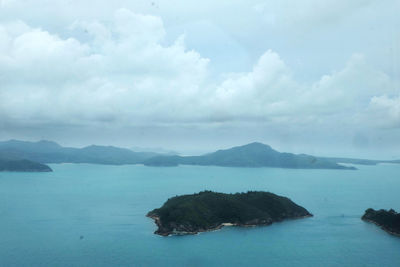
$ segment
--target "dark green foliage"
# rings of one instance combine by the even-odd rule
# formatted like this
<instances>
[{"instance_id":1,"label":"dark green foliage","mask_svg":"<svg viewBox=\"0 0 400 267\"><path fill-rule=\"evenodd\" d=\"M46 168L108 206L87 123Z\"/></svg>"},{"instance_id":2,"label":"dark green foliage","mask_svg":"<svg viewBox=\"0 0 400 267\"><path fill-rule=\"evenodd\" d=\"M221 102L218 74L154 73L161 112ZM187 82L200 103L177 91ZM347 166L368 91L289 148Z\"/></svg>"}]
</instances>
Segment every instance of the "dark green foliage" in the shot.
<instances>
[{"instance_id":1,"label":"dark green foliage","mask_svg":"<svg viewBox=\"0 0 400 267\"><path fill-rule=\"evenodd\" d=\"M24 172L50 172L52 171L50 167L46 165L35 162L28 160L4 159L0 159L0 171Z\"/></svg>"},{"instance_id":2,"label":"dark green foliage","mask_svg":"<svg viewBox=\"0 0 400 267\"><path fill-rule=\"evenodd\" d=\"M273 149L269 146L261 143L253 143L246 145L225 150L221 150L201 156L179 157L161 157L151 158L143 162L145 165L154 166L169 166L181 164L190 165L210 165L219 166L242 167L269 167L292 168L317 169L356 169L353 167L346 167L333 162L321 159L311 156L303 154L298 155L289 153L281 153Z\"/></svg>"},{"instance_id":3,"label":"dark green foliage","mask_svg":"<svg viewBox=\"0 0 400 267\"><path fill-rule=\"evenodd\" d=\"M147 213L149 217L159 217L159 229L157 233L166 235L174 231L173 230L192 233L218 227L223 223L232 223L238 225L267 225L277 221L281 221L285 219L302 217L311 215L307 210L291 201L290 199L266 192L250 191L246 193L227 194L208 191L204 191L197 194L179 196L171 198L160 208Z\"/></svg>"},{"instance_id":4,"label":"dark green foliage","mask_svg":"<svg viewBox=\"0 0 400 267\"><path fill-rule=\"evenodd\" d=\"M365 211L365 213L362 217L363 220L369 221L374 223L380 226L386 231L391 232L389 233L400 235L400 214L396 212L392 209L388 211L383 209L379 210L375 210L371 208L370 208Z\"/></svg>"}]
</instances>

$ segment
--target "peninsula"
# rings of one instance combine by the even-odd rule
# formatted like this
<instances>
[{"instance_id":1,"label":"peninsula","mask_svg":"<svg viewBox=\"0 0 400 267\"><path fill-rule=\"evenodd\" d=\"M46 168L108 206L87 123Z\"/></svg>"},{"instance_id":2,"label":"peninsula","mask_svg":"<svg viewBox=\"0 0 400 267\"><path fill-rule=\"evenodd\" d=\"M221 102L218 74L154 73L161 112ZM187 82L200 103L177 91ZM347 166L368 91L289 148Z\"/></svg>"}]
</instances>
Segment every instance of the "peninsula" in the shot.
<instances>
[{"instance_id":1,"label":"peninsula","mask_svg":"<svg viewBox=\"0 0 400 267\"><path fill-rule=\"evenodd\" d=\"M369 222L371 222L379 226L385 231L391 234L398 236L400 236L400 213L395 212L392 208L388 211L383 209L379 210L375 210L371 208L370 208L366 210L364 215L362 216L362 220Z\"/></svg>"},{"instance_id":2,"label":"peninsula","mask_svg":"<svg viewBox=\"0 0 400 267\"><path fill-rule=\"evenodd\" d=\"M47 165L28 160L22 159L1 159L0 157L0 171L19 172L52 172L52 169L48 166Z\"/></svg>"},{"instance_id":3,"label":"peninsula","mask_svg":"<svg viewBox=\"0 0 400 267\"><path fill-rule=\"evenodd\" d=\"M226 194L209 191L204 191L196 194L177 196L167 200L162 207L149 212L147 216L155 220L158 227L154 234L165 236L173 234L181 235L186 234L192 234L219 229L224 226L250 226L267 225L289 219L296 219L314 216L304 208L294 203L288 198L276 195L268 192L252 191L245 193Z\"/></svg>"}]
</instances>

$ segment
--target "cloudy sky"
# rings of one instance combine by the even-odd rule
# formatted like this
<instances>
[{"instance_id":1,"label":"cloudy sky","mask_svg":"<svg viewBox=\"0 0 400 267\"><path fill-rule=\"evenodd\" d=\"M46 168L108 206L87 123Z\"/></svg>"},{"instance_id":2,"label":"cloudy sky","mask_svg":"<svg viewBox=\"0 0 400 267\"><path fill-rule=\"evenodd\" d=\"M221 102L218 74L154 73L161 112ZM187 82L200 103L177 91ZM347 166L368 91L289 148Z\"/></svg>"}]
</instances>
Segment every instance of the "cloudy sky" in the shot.
<instances>
[{"instance_id":1,"label":"cloudy sky","mask_svg":"<svg viewBox=\"0 0 400 267\"><path fill-rule=\"evenodd\" d=\"M399 0L374 1L370 0L300 0L296 1L228 0L213 1L163 0L138 1L14 0L0 0L0 139L53 140L65 145L78 146L93 144L108 144L129 147L161 147L177 150L187 154L204 152L255 141L264 142L282 151L323 155L380 158L400 158L400 37Z\"/></svg>"}]
</instances>

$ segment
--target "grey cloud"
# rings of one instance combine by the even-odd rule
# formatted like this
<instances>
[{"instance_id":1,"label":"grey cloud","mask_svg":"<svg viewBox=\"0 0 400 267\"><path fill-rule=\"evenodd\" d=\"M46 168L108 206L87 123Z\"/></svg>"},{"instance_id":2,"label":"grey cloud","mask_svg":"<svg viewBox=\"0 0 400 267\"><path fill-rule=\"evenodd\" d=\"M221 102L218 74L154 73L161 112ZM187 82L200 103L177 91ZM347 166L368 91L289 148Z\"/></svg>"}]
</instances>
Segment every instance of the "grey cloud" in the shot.
<instances>
[{"instance_id":1,"label":"grey cloud","mask_svg":"<svg viewBox=\"0 0 400 267\"><path fill-rule=\"evenodd\" d=\"M220 1L209 8L208 2L193 6L189 2L173 8L163 0L158 3L159 9L133 0L126 9L120 9L118 2L99 1L99 8L91 13L87 3L80 3L76 12L68 7L57 17L57 10L67 2L55 1L42 8L44 2L15 0L2 3L0 27L0 136L18 135L25 126L36 137L45 131L50 136L61 136L59 128L78 133L80 129L89 135L96 129L107 129L111 136L116 131L127 132L145 141L138 132L161 133L173 128L166 136L205 136L206 140L213 137L212 130L222 134L237 133L236 140L245 141L249 139L275 140L276 145L287 130L288 139L310 143L307 136L295 137L296 133L310 127L309 132L328 135L332 128L346 129L351 144L355 132L368 131L377 137L383 127L395 137L399 126L399 82L395 72L384 62L397 51L384 53L380 50L389 51L388 39L382 39L392 27L391 10L398 5L393 0L381 5L371 1L328 1L322 6L319 1L301 1L296 4L269 2ZM388 27L379 31L369 30L364 27L372 7L389 15L379 22ZM255 134L244 137L243 127L251 129ZM219 31L226 31L220 42L211 40L219 37ZM242 65L229 66L237 60L248 63ZM207 29L211 24L215 31L208 36ZM194 30L185 35L180 29ZM224 55L218 55L222 48L227 50ZM372 148L374 137L368 137ZM228 54L232 57L229 61L224 61ZM353 35L355 30L362 38ZM236 11L242 15L237 20ZM235 45L227 47L231 40ZM267 135L263 131L276 132ZM196 44L199 39L203 40L202 44Z\"/></svg>"}]
</instances>

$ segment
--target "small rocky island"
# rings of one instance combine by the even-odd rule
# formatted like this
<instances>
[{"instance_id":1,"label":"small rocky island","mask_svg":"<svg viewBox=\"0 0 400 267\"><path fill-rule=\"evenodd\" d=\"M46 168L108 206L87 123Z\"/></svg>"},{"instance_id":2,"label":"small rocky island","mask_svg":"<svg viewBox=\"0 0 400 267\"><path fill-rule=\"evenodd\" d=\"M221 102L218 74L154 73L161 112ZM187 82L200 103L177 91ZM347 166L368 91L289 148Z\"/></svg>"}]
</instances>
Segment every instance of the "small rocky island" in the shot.
<instances>
[{"instance_id":1,"label":"small rocky island","mask_svg":"<svg viewBox=\"0 0 400 267\"><path fill-rule=\"evenodd\" d=\"M371 222L379 226L384 230L389 233L398 236L400 236L400 213L395 212L392 208L389 211L381 209L382 210L375 210L371 208L370 208L366 210L364 215L362 216L362 220L369 222Z\"/></svg>"},{"instance_id":2,"label":"small rocky island","mask_svg":"<svg viewBox=\"0 0 400 267\"><path fill-rule=\"evenodd\" d=\"M24 159L8 159L0 158L0 171L17 172L52 172L52 169L48 166L47 165L32 161Z\"/></svg>"},{"instance_id":3,"label":"small rocky island","mask_svg":"<svg viewBox=\"0 0 400 267\"><path fill-rule=\"evenodd\" d=\"M197 194L177 196L167 200L162 207L149 212L147 216L155 220L158 227L155 233L163 236L167 236L173 234L192 234L219 229L224 226L250 226L267 225L289 219L296 219L314 216L304 208L294 203L288 198L276 195L268 192L252 191L245 193L227 194L208 191L204 191Z\"/></svg>"}]
</instances>

